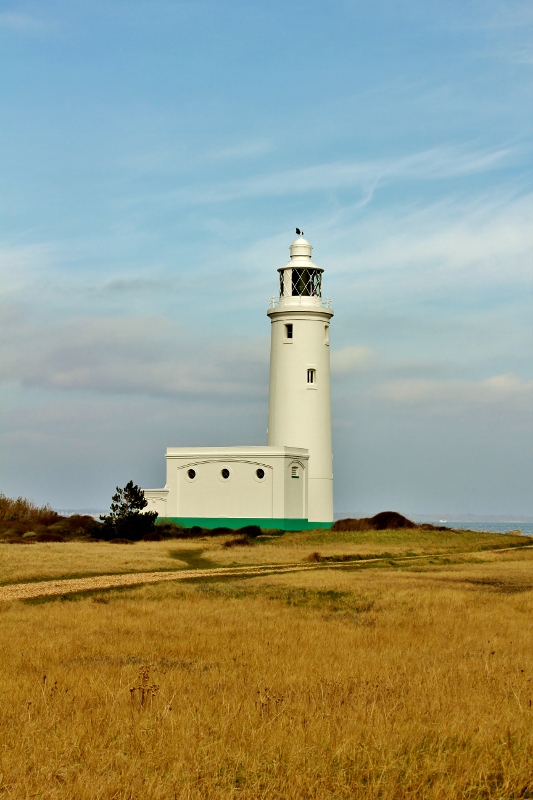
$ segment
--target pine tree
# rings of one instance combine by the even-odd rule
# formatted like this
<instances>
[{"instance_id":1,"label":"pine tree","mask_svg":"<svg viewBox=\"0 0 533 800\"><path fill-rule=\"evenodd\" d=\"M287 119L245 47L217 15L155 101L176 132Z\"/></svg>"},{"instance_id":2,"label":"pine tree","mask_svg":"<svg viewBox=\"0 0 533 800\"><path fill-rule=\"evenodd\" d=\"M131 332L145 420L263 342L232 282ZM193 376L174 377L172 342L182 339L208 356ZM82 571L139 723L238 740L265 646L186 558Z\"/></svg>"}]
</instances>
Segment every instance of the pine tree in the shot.
<instances>
[{"instance_id":1,"label":"pine tree","mask_svg":"<svg viewBox=\"0 0 533 800\"><path fill-rule=\"evenodd\" d=\"M109 515L101 515L100 518L103 522L102 538L109 540L117 538L122 538L137 541L153 531L158 512L142 512L147 505L143 490L130 480L123 489L117 486L117 492L113 495Z\"/></svg>"}]
</instances>

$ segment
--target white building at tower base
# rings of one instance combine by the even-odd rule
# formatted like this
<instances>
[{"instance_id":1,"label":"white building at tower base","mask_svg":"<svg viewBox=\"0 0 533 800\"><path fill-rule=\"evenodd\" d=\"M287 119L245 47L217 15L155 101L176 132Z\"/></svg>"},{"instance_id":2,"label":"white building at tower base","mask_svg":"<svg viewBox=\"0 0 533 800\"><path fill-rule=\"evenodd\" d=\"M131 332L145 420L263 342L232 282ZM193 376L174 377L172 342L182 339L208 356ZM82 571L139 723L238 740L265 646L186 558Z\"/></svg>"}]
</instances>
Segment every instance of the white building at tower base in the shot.
<instances>
[{"instance_id":1,"label":"white building at tower base","mask_svg":"<svg viewBox=\"0 0 533 800\"><path fill-rule=\"evenodd\" d=\"M265 528L302 529L308 525L308 492L307 477L309 456L307 450L299 448L260 446L256 447L204 448L168 448L166 456L167 466L167 479L165 489L144 491L149 510L156 510L161 517L178 521L186 527L197 525L205 528L226 527L234 528L252 524Z\"/></svg>"},{"instance_id":2,"label":"white building at tower base","mask_svg":"<svg viewBox=\"0 0 533 800\"><path fill-rule=\"evenodd\" d=\"M298 530L332 526L333 520L333 489L330 390L329 323L333 313L330 300L321 297L321 269L311 261L311 244L301 237L291 245L289 262L279 270L280 296L271 300L268 312L272 325L271 347L268 442L267 446L168 448L166 453L167 475L165 488L143 490L148 503L147 511L157 511L160 519L176 522L188 527L195 525L210 529L221 527L236 529L252 524L265 528Z\"/></svg>"}]
</instances>

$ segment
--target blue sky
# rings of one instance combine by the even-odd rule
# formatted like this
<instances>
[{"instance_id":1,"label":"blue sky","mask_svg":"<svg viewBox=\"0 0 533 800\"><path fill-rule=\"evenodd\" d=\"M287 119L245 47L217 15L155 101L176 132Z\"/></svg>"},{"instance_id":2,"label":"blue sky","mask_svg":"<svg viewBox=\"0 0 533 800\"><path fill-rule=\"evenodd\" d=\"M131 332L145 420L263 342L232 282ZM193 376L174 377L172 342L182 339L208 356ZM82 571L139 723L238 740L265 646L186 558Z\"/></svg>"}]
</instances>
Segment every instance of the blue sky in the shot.
<instances>
[{"instance_id":1,"label":"blue sky","mask_svg":"<svg viewBox=\"0 0 533 800\"><path fill-rule=\"evenodd\" d=\"M332 331L334 453L336 510L365 514L391 508L409 514L533 514L533 198L532 133L533 7L530 2L277 2L50 1L46 3L4 2L0 15L2 62L2 234L2 490L63 508L106 507L116 484L163 485L165 447L266 443L269 325L265 312L297 225L306 231L335 309Z\"/></svg>"}]
</instances>

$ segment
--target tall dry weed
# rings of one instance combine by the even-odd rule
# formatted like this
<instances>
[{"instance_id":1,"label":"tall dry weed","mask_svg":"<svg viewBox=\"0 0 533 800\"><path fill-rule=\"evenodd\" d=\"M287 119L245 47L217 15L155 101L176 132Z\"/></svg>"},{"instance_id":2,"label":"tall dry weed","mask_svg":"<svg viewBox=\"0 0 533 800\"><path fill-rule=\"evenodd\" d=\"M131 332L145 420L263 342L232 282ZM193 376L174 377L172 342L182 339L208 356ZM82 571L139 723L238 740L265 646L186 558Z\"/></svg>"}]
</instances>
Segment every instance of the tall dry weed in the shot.
<instances>
[{"instance_id":1,"label":"tall dry weed","mask_svg":"<svg viewBox=\"0 0 533 800\"><path fill-rule=\"evenodd\" d=\"M48 505L42 506L38 506L31 501L21 497L15 498L9 498L0 492L0 522L31 522L36 524L49 525L62 517Z\"/></svg>"}]
</instances>

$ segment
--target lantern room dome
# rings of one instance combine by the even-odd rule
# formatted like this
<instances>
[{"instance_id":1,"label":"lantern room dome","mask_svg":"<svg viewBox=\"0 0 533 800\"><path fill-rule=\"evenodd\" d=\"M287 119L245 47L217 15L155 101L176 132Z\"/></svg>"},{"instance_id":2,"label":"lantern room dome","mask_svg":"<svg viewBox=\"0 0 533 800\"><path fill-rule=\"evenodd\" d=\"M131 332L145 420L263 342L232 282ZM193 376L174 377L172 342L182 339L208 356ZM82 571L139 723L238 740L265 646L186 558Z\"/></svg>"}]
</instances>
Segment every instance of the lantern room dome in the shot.
<instances>
[{"instance_id":1,"label":"lantern room dome","mask_svg":"<svg viewBox=\"0 0 533 800\"><path fill-rule=\"evenodd\" d=\"M311 258L312 247L308 241L301 236L297 239L296 239L290 247L290 255L291 259L295 257L306 257Z\"/></svg>"}]
</instances>

